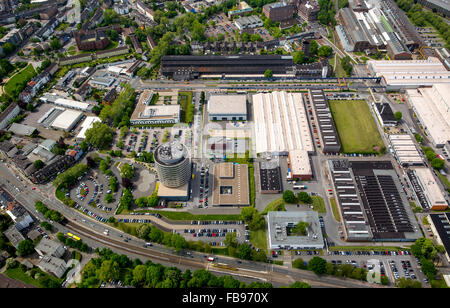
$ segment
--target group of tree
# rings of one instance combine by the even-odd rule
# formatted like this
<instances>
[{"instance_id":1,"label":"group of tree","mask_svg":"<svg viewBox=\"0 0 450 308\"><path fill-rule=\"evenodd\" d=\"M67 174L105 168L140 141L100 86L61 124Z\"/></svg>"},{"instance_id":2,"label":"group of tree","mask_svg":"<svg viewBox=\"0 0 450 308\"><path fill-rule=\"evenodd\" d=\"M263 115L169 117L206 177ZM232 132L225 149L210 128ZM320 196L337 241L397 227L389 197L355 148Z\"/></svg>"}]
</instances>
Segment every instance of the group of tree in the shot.
<instances>
[{"instance_id":1,"label":"group of tree","mask_svg":"<svg viewBox=\"0 0 450 308\"><path fill-rule=\"evenodd\" d=\"M90 249L89 246L80 239L81 240L75 240L69 237L66 237L63 233L59 232L58 232L56 236L59 241L65 245L69 247L74 248L82 252L87 253L88 253Z\"/></svg>"},{"instance_id":2,"label":"group of tree","mask_svg":"<svg viewBox=\"0 0 450 308\"><path fill-rule=\"evenodd\" d=\"M57 188L61 186L61 188L69 188L77 179L79 177L86 173L89 169L87 165L85 164L79 163L68 169L64 172L61 173L54 179L53 184Z\"/></svg>"},{"instance_id":3,"label":"group of tree","mask_svg":"<svg viewBox=\"0 0 450 308\"><path fill-rule=\"evenodd\" d=\"M319 22L323 25L327 25L327 26L331 24L333 27L336 25L335 14L336 14L335 7L335 1L331 0L319 0L318 2L320 9L317 17Z\"/></svg>"},{"instance_id":4,"label":"group of tree","mask_svg":"<svg viewBox=\"0 0 450 308\"><path fill-rule=\"evenodd\" d=\"M85 136L85 140L87 143L100 150L106 149L110 146L113 139L114 132L107 124L99 122L95 122L92 127L86 131Z\"/></svg>"},{"instance_id":5,"label":"group of tree","mask_svg":"<svg viewBox=\"0 0 450 308\"><path fill-rule=\"evenodd\" d=\"M427 159L430 163L433 168L439 170L443 169L445 166L445 162L444 160L439 158L433 149L429 147L422 147Z\"/></svg>"},{"instance_id":6,"label":"group of tree","mask_svg":"<svg viewBox=\"0 0 450 308\"><path fill-rule=\"evenodd\" d=\"M248 224L250 232L251 231L255 231L260 230L265 228L265 221L264 217L260 214L256 208L252 207L246 207L241 210L241 219L247 224Z\"/></svg>"},{"instance_id":7,"label":"group of tree","mask_svg":"<svg viewBox=\"0 0 450 308\"><path fill-rule=\"evenodd\" d=\"M135 169L135 168L131 166L131 165L127 163L123 163L121 167L121 174L122 178L132 179L134 175Z\"/></svg>"},{"instance_id":8,"label":"group of tree","mask_svg":"<svg viewBox=\"0 0 450 308\"><path fill-rule=\"evenodd\" d=\"M49 219L53 221L58 222L62 221L64 218L65 217L58 212L59 211L54 210L50 210L42 201L38 200L37 202L36 200L35 206L36 210L44 215L46 219Z\"/></svg>"},{"instance_id":9,"label":"group of tree","mask_svg":"<svg viewBox=\"0 0 450 308\"><path fill-rule=\"evenodd\" d=\"M168 267L148 261L144 264L139 259L131 260L128 256L115 254L110 250L105 248L100 251L97 250L99 257L91 259L87 265L83 268L81 283L77 286L81 288L97 287L103 282L114 280L121 280L125 286L131 286L139 288L203 288L207 287L220 288L272 288L272 284L268 283L256 282L248 284L239 281L228 275L218 277L204 269L197 270L192 273L189 269L184 272L175 267ZM296 284L292 287L308 287L304 284Z\"/></svg>"},{"instance_id":10,"label":"group of tree","mask_svg":"<svg viewBox=\"0 0 450 308\"><path fill-rule=\"evenodd\" d=\"M289 190L285 190L283 193L283 199L286 203L290 203L292 204L298 202L306 203L307 204L311 204L313 201L310 195L306 192L299 192L296 197L295 194L293 191Z\"/></svg>"},{"instance_id":11,"label":"group of tree","mask_svg":"<svg viewBox=\"0 0 450 308\"><path fill-rule=\"evenodd\" d=\"M353 70L353 67L351 63L351 59L347 54L341 61L342 68L343 68L347 76L350 76Z\"/></svg>"},{"instance_id":12,"label":"group of tree","mask_svg":"<svg viewBox=\"0 0 450 308\"><path fill-rule=\"evenodd\" d=\"M412 254L420 260L421 264L421 268L423 272L428 278L430 281L434 280L437 273L437 269L435 267L434 262L436 258L438 252L444 253L445 249L442 245L435 246L432 240L423 237L416 240L414 244L411 246L411 250Z\"/></svg>"},{"instance_id":13,"label":"group of tree","mask_svg":"<svg viewBox=\"0 0 450 308\"><path fill-rule=\"evenodd\" d=\"M133 88L128 84L125 84L123 90L111 105L106 105L101 111L99 115L100 119L105 123L110 126L118 127L119 128L123 126L129 126L130 122L130 117L133 111L136 99L137 94ZM86 140L87 138L87 132L86 134Z\"/></svg>"},{"instance_id":14,"label":"group of tree","mask_svg":"<svg viewBox=\"0 0 450 308\"><path fill-rule=\"evenodd\" d=\"M13 64L12 65L8 59L0 59L0 78L7 76L10 73L14 71L15 67Z\"/></svg>"},{"instance_id":15,"label":"group of tree","mask_svg":"<svg viewBox=\"0 0 450 308\"><path fill-rule=\"evenodd\" d=\"M314 257L307 263L302 258L298 258L292 262L292 267L305 270L310 270L319 275L332 275L338 277L345 277L360 280L366 281L367 277L367 269L355 267L349 264L333 264L328 262L324 259L320 257Z\"/></svg>"},{"instance_id":16,"label":"group of tree","mask_svg":"<svg viewBox=\"0 0 450 308\"><path fill-rule=\"evenodd\" d=\"M234 257L246 260L249 260L261 262L266 262L267 259L265 251L261 250L258 251L249 245L245 243L239 243L237 240L237 236L235 232L227 233L225 238L224 243L227 249L228 256Z\"/></svg>"},{"instance_id":17,"label":"group of tree","mask_svg":"<svg viewBox=\"0 0 450 308\"><path fill-rule=\"evenodd\" d=\"M131 207L133 203L133 197L130 190L126 188L123 189L123 194L119 202L119 208L117 211L118 215L122 210L126 210L128 211Z\"/></svg>"}]
</instances>

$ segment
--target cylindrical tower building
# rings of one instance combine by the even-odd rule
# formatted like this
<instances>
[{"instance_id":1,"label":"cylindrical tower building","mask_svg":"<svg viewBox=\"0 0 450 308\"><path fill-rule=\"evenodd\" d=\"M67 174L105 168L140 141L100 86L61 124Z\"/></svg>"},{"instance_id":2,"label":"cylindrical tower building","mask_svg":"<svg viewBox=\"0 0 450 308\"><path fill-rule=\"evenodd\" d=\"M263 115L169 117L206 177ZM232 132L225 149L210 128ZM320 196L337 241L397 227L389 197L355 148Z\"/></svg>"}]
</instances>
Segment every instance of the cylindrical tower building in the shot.
<instances>
[{"instance_id":1,"label":"cylindrical tower building","mask_svg":"<svg viewBox=\"0 0 450 308\"><path fill-rule=\"evenodd\" d=\"M161 183L166 187L175 188L185 185L189 180L191 176L191 172L190 159L189 160L187 149L184 145L177 141L173 141L162 144L156 148L154 154L155 166Z\"/></svg>"}]
</instances>

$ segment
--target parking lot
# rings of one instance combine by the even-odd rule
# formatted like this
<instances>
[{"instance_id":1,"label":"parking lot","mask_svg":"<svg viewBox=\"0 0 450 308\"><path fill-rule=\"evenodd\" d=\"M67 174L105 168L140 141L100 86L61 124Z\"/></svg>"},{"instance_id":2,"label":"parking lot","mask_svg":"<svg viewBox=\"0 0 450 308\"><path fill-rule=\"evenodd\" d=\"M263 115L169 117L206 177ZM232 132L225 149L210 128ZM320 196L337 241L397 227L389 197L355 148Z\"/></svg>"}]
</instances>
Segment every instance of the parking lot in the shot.
<instances>
[{"instance_id":1,"label":"parking lot","mask_svg":"<svg viewBox=\"0 0 450 308\"><path fill-rule=\"evenodd\" d=\"M241 243L248 242L249 236L248 226L244 225L243 221L191 221L191 227L183 229L176 229L177 233L183 236L187 240L191 240L195 241L200 240L205 242L209 242L211 246L225 246L224 241L227 233L235 232L237 241Z\"/></svg>"},{"instance_id":2,"label":"parking lot","mask_svg":"<svg viewBox=\"0 0 450 308\"><path fill-rule=\"evenodd\" d=\"M325 259L333 265L338 265L349 264L355 267L360 267L369 270L376 268L379 270L381 275L386 275L392 282L403 277L407 279L419 280L426 287L428 283L420 268L420 261L415 258L409 251L403 250L370 251L368 250L357 251L351 250L344 251L340 250L334 251L330 251L329 254L325 251L320 251L306 250L298 251L292 251L293 259L301 258L307 262L315 256L319 256ZM275 255L278 253L275 250ZM286 251L283 253L290 253Z\"/></svg>"}]
</instances>

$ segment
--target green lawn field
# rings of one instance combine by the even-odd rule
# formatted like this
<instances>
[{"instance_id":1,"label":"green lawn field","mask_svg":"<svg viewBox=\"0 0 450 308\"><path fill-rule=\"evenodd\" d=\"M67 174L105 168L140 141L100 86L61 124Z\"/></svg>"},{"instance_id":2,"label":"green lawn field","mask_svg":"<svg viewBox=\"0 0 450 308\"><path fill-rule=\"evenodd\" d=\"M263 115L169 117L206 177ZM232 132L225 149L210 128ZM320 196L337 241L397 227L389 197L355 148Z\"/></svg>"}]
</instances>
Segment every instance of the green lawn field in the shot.
<instances>
[{"instance_id":1,"label":"green lawn field","mask_svg":"<svg viewBox=\"0 0 450 308\"><path fill-rule=\"evenodd\" d=\"M331 112L335 122L340 140L342 145L341 152L346 153L378 153L386 149L377 128L375 121L370 112L369 107L364 100L348 100L344 101L330 100L329 103Z\"/></svg>"},{"instance_id":2,"label":"green lawn field","mask_svg":"<svg viewBox=\"0 0 450 308\"><path fill-rule=\"evenodd\" d=\"M28 66L8 80L9 81L5 84L4 89L6 93L14 98L18 97L18 96L22 90L26 87L26 85L33 77L37 75L36 71L35 70L31 64L28 65Z\"/></svg>"}]
</instances>

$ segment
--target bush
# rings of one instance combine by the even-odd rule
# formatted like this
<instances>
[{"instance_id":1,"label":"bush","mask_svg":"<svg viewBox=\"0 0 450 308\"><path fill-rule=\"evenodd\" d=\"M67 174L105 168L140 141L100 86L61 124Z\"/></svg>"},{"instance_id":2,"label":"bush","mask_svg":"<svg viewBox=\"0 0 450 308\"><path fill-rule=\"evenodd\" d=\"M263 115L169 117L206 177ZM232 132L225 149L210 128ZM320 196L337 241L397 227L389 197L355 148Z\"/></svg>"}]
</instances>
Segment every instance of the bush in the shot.
<instances>
[{"instance_id":1,"label":"bush","mask_svg":"<svg viewBox=\"0 0 450 308\"><path fill-rule=\"evenodd\" d=\"M293 267L298 269L302 269L306 270L307 268L307 266L302 258L299 258L297 259L293 261L292 260L292 265Z\"/></svg>"}]
</instances>

